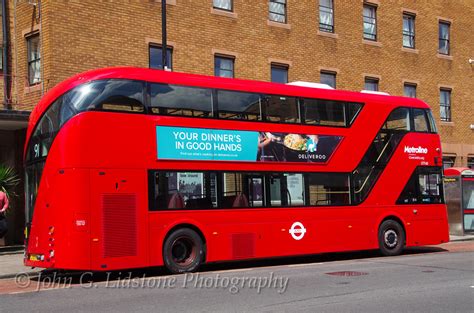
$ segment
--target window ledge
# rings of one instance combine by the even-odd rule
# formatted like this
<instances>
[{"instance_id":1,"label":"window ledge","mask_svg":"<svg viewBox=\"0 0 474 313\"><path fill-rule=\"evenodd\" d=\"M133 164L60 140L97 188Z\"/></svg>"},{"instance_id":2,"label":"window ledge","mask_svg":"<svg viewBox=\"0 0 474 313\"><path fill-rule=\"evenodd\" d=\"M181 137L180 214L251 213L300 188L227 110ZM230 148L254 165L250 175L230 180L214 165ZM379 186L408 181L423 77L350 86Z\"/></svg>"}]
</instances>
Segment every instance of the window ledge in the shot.
<instances>
[{"instance_id":1,"label":"window ledge","mask_svg":"<svg viewBox=\"0 0 474 313\"><path fill-rule=\"evenodd\" d=\"M168 5L176 5L176 0L167 0L166 3ZM161 0L154 0L155 2L160 3L161 3Z\"/></svg>"},{"instance_id":2,"label":"window ledge","mask_svg":"<svg viewBox=\"0 0 474 313\"><path fill-rule=\"evenodd\" d=\"M267 20L267 25L269 26L282 28L290 30L291 29L291 25L286 23L275 22L270 20Z\"/></svg>"},{"instance_id":3,"label":"window ledge","mask_svg":"<svg viewBox=\"0 0 474 313\"><path fill-rule=\"evenodd\" d=\"M339 37L338 34L333 33L329 32L326 32L318 30L317 32L317 36L318 35L331 38L336 39L340 38Z\"/></svg>"},{"instance_id":4,"label":"window ledge","mask_svg":"<svg viewBox=\"0 0 474 313\"><path fill-rule=\"evenodd\" d=\"M453 127L455 126L454 122L441 121L440 124L440 126L446 126Z\"/></svg>"},{"instance_id":5,"label":"window ledge","mask_svg":"<svg viewBox=\"0 0 474 313\"><path fill-rule=\"evenodd\" d=\"M401 51L410 53L419 54L419 50L418 49L403 47L402 46Z\"/></svg>"},{"instance_id":6,"label":"window ledge","mask_svg":"<svg viewBox=\"0 0 474 313\"><path fill-rule=\"evenodd\" d=\"M374 41L363 39L362 38L362 42L365 44L374 46L378 47L382 47L382 43L378 41Z\"/></svg>"},{"instance_id":7,"label":"window ledge","mask_svg":"<svg viewBox=\"0 0 474 313\"><path fill-rule=\"evenodd\" d=\"M213 8L211 8L211 14L213 14L227 17L236 19L238 17L237 13L229 11Z\"/></svg>"},{"instance_id":8,"label":"window ledge","mask_svg":"<svg viewBox=\"0 0 474 313\"><path fill-rule=\"evenodd\" d=\"M453 56L449 55L446 55L438 53L437 56L437 57L442 59L451 60L451 61L453 60Z\"/></svg>"},{"instance_id":9,"label":"window ledge","mask_svg":"<svg viewBox=\"0 0 474 313\"><path fill-rule=\"evenodd\" d=\"M27 86L25 86L24 93L24 94L33 93L31 92L41 91L42 89L42 83L36 83L38 84Z\"/></svg>"}]
</instances>

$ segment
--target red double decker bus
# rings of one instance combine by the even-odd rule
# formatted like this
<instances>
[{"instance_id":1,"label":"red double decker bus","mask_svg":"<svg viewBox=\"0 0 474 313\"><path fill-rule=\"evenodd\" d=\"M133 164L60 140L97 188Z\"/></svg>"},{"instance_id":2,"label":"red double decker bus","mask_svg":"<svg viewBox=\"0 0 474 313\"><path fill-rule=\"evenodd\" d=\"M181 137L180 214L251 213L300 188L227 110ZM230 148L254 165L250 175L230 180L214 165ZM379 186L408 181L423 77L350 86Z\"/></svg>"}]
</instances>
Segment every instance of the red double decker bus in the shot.
<instances>
[{"instance_id":1,"label":"red double decker bus","mask_svg":"<svg viewBox=\"0 0 474 313\"><path fill-rule=\"evenodd\" d=\"M110 68L86 72L61 83L47 93L31 114L25 150L27 219L25 265L37 267L85 270L111 270L165 265L173 273L195 271L202 263L379 248L384 255L400 254L404 247L442 243L449 240L446 207L443 200L440 140L428 105L417 99L168 72L135 68Z\"/></svg>"}]
</instances>

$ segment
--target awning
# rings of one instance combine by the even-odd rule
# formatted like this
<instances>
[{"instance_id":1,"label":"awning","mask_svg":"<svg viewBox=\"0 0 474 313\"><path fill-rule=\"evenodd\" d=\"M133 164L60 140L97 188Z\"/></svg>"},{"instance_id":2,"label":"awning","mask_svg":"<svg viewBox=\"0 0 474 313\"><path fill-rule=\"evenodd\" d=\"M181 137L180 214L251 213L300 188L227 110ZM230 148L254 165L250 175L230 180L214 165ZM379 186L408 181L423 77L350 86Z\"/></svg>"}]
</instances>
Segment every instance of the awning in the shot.
<instances>
[{"instance_id":1,"label":"awning","mask_svg":"<svg viewBox=\"0 0 474 313\"><path fill-rule=\"evenodd\" d=\"M23 129L27 128L29 116L31 112L29 111L6 110L0 110L0 130L16 130Z\"/></svg>"}]
</instances>

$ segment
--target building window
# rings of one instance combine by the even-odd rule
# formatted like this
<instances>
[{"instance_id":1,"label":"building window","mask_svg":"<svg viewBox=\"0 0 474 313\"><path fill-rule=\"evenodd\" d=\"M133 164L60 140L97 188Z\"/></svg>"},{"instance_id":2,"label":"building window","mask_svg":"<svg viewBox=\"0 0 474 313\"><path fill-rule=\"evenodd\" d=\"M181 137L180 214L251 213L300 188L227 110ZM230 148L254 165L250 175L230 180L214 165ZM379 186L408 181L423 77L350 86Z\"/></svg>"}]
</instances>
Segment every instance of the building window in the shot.
<instances>
[{"instance_id":1,"label":"building window","mask_svg":"<svg viewBox=\"0 0 474 313\"><path fill-rule=\"evenodd\" d=\"M228 11L232 11L233 9L233 1L231 0L213 0L213 6L215 9L219 9Z\"/></svg>"},{"instance_id":2,"label":"building window","mask_svg":"<svg viewBox=\"0 0 474 313\"><path fill-rule=\"evenodd\" d=\"M364 35L364 39L376 41L377 39L376 15L376 11L377 7L372 5L364 4L363 9L363 23Z\"/></svg>"},{"instance_id":3,"label":"building window","mask_svg":"<svg viewBox=\"0 0 474 313\"><path fill-rule=\"evenodd\" d=\"M456 158L456 156L443 156L442 160L443 164L443 169L445 169L449 168L454 167L455 162Z\"/></svg>"},{"instance_id":4,"label":"building window","mask_svg":"<svg viewBox=\"0 0 474 313\"><path fill-rule=\"evenodd\" d=\"M162 46L154 45L150 45L149 48L149 67L155 69L163 69L162 54ZM167 51L166 58L167 68L172 69L172 48L168 46L166 53Z\"/></svg>"},{"instance_id":5,"label":"building window","mask_svg":"<svg viewBox=\"0 0 474 313\"><path fill-rule=\"evenodd\" d=\"M321 31L334 33L334 19L333 0L320 0L319 3L319 30Z\"/></svg>"},{"instance_id":6,"label":"building window","mask_svg":"<svg viewBox=\"0 0 474 313\"><path fill-rule=\"evenodd\" d=\"M41 63L40 42L40 38L38 33L27 38L27 48L28 54L27 58L28 64L28 79L29 85L33 85L41 82Z\"/></svg>"},{"instance_id":7,"label":"building window","mask_svg":"<svg viewBox=\"0 0 474 313\"><path fill-rule=\"evenodd\" d=\"M405 97L409 97L416 98L416 89L417 85L415 84L405 83L404 86L404 95Z\"/></svg>"},{"instance_id":8,"label":"building window","mask_svg":"<svg viewBox=\"0 0 474 313\"><path fill-rule=\"evenodd\" d=\"M284 83L284 84L288 83L288 66L280 64L271 64L271 81L273 82L280 83Z\"/></svg>"},{"instance_id":9,"label":"building window","mask_svg":"<svg viewBox=\"0 0 474 313\"><path fill-rule=\"evenodd\" d=\"M473 170L474 170L474 157L468 157L467 160L467 167Z\"/></svg>"},{"instance_id":10,"label":"building window","mask_svg":"<svg viewBox=\"0 0 474 313\"><path fill-rule=\"evenodd\" d=\"M415 16L411 14L408 14L404 13L403 16L403 47L410 48L415 48Z\"/></svg>"},{"instance_id":11,"label":"building window","mask_svg":"<svg viewBox=\"0 0 474 313\"><path fill-rule=\"evenodd\" d=\"M217 76L222 77L233 78L234 76L234 58L230 57L219 56L215 56L214 69L214 75Z\"/></svg>"},{"instance_id":12,"label":"building window","mask_svg":"<svg viewBox=\"0 0 474 313\"><path fill-rule=\"evenodd\" d=\"M378 91L379 89L379 79L370 77L366 77L365 79L365 83L364 90L373 91Z\"/></svg>"},{"instance_id":13,"label":"building window","mask_svg":"<svg viewBox=\"0 0 474 313\"><path fill-rule=\"evenodd\" d=\"M450 24L446 22L441 22L440 20L439 25L439 48L438 50L440 54L450 55Z\"/></svg>"},{"instance_id":14,"label":"building window","mask_svg":"<svg viewBox=\"0 0 474 313\"><path fill-rule=\"evenodd\" d=\"M447 89L440 89L440 117L441 121L451 122L451 90Z\"/></svg>"},{"instance_id":15,"label":"building window","mask_svg":"<svg viewBox=\"0 0 474 313\"><path fill-rule=\"evenodd\" d=\"M330 86L335 89L336 87L336 74L335 72L321 71L320 76L320 83L329 85Z\"/></svg>"},{"instance_id":16,"label":"building window","mask_svg":"<svg viewBox=\"0 0 474 313\"><path fill-rule=\"evenodd\" d=\"M272 21L282 23L286 23L286 0L270 0L269 3L269 20Z\"/></svg>"}]
</instances>

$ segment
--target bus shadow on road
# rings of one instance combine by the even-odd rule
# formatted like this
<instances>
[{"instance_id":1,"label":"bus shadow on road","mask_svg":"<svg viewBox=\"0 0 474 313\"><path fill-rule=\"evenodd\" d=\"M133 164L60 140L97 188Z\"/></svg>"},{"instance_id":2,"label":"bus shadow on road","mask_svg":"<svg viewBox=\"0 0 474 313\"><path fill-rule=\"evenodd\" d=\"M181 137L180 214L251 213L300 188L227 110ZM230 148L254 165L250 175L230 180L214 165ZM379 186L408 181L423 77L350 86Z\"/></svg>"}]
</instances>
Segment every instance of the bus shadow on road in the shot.
<instances>
[{"instance_id":1,"label":"bus shadow on road","mask_svg":"<svg viewBox=\"0 0 474 313\"><path fill-rule=\"evenodd\" d=\"M265 267L290 265L333 262L338 261L366 259L377 257L383 257L379 251L380 250L366 250L362 251L329 253L310 255L276 258L226 262L218 263L214 263L203 265L200 271L202 272L239 269ZM425 247L407 248L402 255L410 255L430 253L446 252L448 250L438 247L429 246Z\"/></svg>"},{"instance_id":2,"label":"bus shadow on road","mask_svg":"<svg viewBox=\"0 0 474 313\"><path fill-rule=\"evenodd\" d=\"M368 259L382 256L378 250L370 250L365 251L330 253L311 255L287 257L265 259L212 263L203 265L200 269L201 273L232 270L238 269L263 268L291 265L300 265L315 263L323 263L339 261ZM117 271L96 272L44 270L41 274L31 279L38 281L45 281L53 279L67 279L73 285L107 282L128 279L139 279L157 277L168 276L169 272L163 267L150 268L128 269ZM402 255L410 255L445 252L448 251L440 247L429 246L425 247L407 248Z\"/></svg>"}]
</instances>

